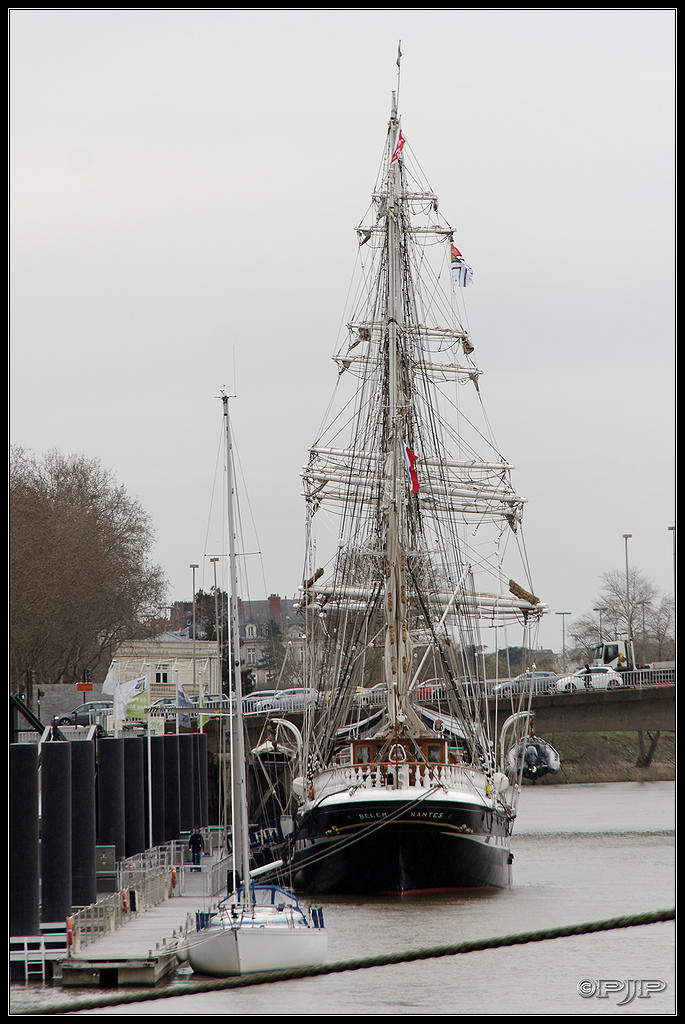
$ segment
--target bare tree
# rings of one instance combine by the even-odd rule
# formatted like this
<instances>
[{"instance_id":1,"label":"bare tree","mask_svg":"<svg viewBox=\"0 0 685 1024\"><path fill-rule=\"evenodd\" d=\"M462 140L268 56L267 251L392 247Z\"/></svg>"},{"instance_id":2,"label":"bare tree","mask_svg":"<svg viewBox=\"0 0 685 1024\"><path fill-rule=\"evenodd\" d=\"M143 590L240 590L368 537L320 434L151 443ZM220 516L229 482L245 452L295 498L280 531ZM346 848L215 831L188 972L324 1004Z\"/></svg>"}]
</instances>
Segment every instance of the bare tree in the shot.
<instances>
[{"instance_id":1,"label":"bare tree","mask_svg":"<svg viewBox=\"0 0 685 1024\"><path fill-rule=\"evenodd\" d=\"M641 606L651 607L658 597L658 589L654 583L642 575L638 569L630 568L627 580L626 575L619 570L612 570L602 575L603 585L601 595L602 604L606 607L609 618L613 625L615 634L625 633L632 638L640 621Z\"/></svg>"},{"instance_id":2,"label":"bare tree","mask_svg":"<svg viewBox=\"0 0 685 1024\"><path fill-rule=\"evenodd\" d=\"M668 647L667 637L672 627L672 599L660 597L657 586L636 568L630 568L627 579L624 571L612 570L602 574L602 587L593 611L586 613L570 624L569 634L583 659L587 659L596 645L603 640L623 636L642 641L636 645L642 662L646 660L645 655L654 645L648 642L650 635L655 638L660 652Z\"/></svg>"},{"instance_id":3,"label":"bare tree","mask_svg":"<svg viewBox=\"0 0 685 1024\"><path fill-rule=\"evenodd\" d=\"M602 574L603 587L592 613L587 613L571 624L570 634L582 659L589 660L594 647L603 640L610 639L623 635L633 639L637 657L640 663L673 656L675 647L673 638L674 602L671 597L660 597L656 586L635 568L629 570L627 580L624 572L615 570ZM660 731L653 733L637 730L638 748L636 767L650 767L660 737ZM649 740L649 747L645 743L645 734Z\"/></svg>"},{"instance_id":4,"label":"bare tree","mask_svg":"<svg viewBox=\"0 0 685 1024\"><path fill-rule=\"evenodd\" d=\"M10 690L14 693L23 691L28 670L34 671L39 682L77 681L86 669L93 669L110 646L137 633L143 623L159 616L167 587L160 567L149 564L153 533L149 516L96 460L52 451L41 462L22 449L14 448L10 460Z\"/></svg>"},{"instance_id":5,"label":"bare tree","mask_svg":"<svg viewBox=\"0 0 685 1024\"><path fill-rule=\"evenodd\" d=\"M643 641L645 648L642 661L658 661L674 659L675 655L674 627L675 619L675 603L672 597L664 597L658 602L646 609L645 627L643 631Z\"/></svg>"}]
</instances>

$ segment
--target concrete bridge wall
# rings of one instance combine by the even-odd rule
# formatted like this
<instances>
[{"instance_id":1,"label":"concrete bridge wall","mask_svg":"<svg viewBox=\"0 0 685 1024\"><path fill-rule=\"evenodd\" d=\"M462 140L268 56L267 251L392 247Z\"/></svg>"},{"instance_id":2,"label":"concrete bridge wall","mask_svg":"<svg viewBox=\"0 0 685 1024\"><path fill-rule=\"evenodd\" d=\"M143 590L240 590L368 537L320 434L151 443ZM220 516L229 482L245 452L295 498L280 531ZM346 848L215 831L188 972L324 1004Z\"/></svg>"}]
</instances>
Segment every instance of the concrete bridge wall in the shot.
<instances>
[{"instance_id":1,"label":"concrete bridge wall","mask_svg":"<svg viewBox=\"0 0 685 1024\"><path fill-rule=\"evenodd\" d=\"M585 692L548 696L541 695L533 697L532 708L535 714L535 731L541 734L557 731L564 732L604 732L648 730L675 731L675 686ZM501 725L511 712L510 706L505 707L499 702L496 724L494 701L490 701L491 723L497 734Z\"/></svg>"}]
</instances>

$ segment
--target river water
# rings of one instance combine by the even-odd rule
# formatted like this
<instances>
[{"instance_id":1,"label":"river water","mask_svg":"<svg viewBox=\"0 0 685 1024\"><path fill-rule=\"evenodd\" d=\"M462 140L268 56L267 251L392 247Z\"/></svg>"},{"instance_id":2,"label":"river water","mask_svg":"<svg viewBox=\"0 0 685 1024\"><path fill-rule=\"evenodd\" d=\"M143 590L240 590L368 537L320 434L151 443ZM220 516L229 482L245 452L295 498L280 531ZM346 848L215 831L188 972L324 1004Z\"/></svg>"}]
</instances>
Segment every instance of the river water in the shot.
<instances>
[{"instance_id":1,"label":"river water","mask_svg":"<svg viewBox=\"0 0 685 1024\"><path fill-rule=\"evenodd\" d=\"M322 899L329 938L329 962L379 956L659 911L675 906L675 786L674 782L527 786L522 791L513 843L515 879L510 889L486 894L376 900L346 897ZM322 1016L401 1015L673 1015L675 1011L675 928L672 921L399 964L239 989L173 996L176 987L196 980L192 972L180 972L162 990L169 998L117 1005L125 991L64 990L56 985L11 985L11 1011L74 1002L96 995L110 998L111 1007L81 1010L79 1014L152 1015Z\"/></svg>"}]
</instances>

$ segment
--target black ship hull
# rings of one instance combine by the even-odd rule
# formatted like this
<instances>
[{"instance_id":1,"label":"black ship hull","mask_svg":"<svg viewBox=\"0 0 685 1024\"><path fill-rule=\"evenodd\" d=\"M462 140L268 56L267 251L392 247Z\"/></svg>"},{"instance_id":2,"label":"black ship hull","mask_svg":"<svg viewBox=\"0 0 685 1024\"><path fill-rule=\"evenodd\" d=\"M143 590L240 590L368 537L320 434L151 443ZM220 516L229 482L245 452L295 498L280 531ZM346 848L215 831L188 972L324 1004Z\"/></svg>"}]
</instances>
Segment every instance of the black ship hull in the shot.
<instances>
[{"instance_id":1,"label":"black ship hull","mask_svg":"<svg viewBox=\"0 0 685 1024\"><path fill-rule=\"evenodd\" d=\"M290 880L298 892L315 894L398 894L447 892L465 889L502 888L510 885L512 856L509 847L509 824L506 816L492 809L438 795L423 801L405 797L355 800L345 794L343 798L328 799L306 810L297 824L293 841Z\"/></svg>"}]
</instances>

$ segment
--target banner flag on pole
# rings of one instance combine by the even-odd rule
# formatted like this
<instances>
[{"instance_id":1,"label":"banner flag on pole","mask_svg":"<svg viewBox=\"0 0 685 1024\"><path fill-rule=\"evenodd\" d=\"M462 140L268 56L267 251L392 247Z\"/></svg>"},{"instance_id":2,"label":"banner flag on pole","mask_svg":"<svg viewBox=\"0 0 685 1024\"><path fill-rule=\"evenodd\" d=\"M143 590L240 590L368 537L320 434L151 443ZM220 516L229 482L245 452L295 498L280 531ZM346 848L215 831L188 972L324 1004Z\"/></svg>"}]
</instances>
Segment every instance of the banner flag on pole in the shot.
<instances>
[{"instance_id":1,"label":"banner flag on pole","mask_svg":"<svg viewBox=\"0 0 685 1024\"><path fill-rule=\"evenodd\" d=\"M415 468L415 464L417 457L407 446L402 439L402 446L406 468L410 483L410 494L418 493L419 489L419 485L418 476Z\"/></svg>"},{"instance_id":2,"label":"banner flag on pole","mask_svg":"<svg viewBox=\"0 0 685 1024\"><path fill-rule=\"evenodd\" d=\"M180 681L180 677L177 672L177 706L184 708L191 708L194 706L187 696ZM178 716L178 723L185 728L189 728L191 723L190 715L185 713L180 713Z\"/></svg>"},{"instance_id":3,"label":"banner flag on pole","mask_svg":"<svg viewBox=\"0 0 685 1024\"><path fill-rule=\"evenodd\" d=\"M121 683L117 683L114 692L115 720L121 721L127 718L131 709L135 712L135 717L145 717L145 709L148 702L148 676L146 675Z\"/></svg>"},{"instance_id":4,"label":"banner flag on pole","mask_svg":"<svg viewBox=\"0 0 685 1024\"><path fill-rule=\"evenodd\" d=\"M118 679L115 661L112 661L102 688L102 693L114 695L118 687Z\"/></svg>"}]
</instances>

